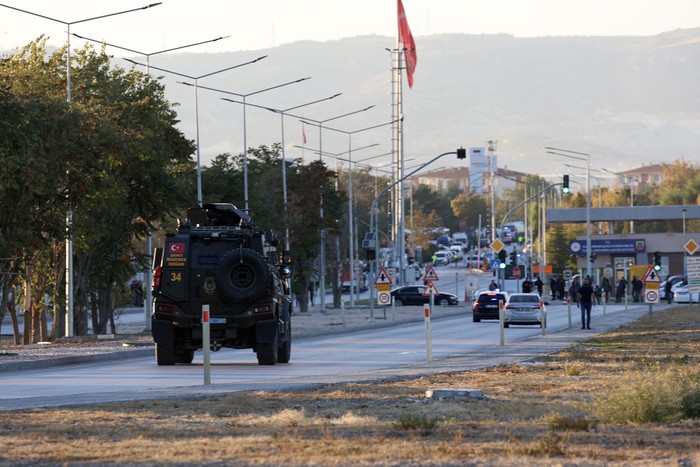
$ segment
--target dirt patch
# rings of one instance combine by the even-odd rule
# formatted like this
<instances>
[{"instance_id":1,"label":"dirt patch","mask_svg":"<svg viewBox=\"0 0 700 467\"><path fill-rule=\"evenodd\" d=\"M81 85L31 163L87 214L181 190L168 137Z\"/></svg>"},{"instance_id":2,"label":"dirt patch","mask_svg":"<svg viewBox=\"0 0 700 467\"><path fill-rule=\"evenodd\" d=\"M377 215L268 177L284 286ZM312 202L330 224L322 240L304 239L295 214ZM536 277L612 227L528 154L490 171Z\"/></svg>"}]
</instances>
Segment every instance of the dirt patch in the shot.
<instances>
[{"instance_id":1,"label":"dirt patch","mask_svg":"<svg viewBox=\"0 0 700 467\"><path fill-rule=\"evenodd\" d=\"M0 415L1 465L67 464L268 465L559 465L700 465L700 417L669 413L667 420L650 422L610 422L600 409L615 392L634 394L647 379L673 372L670 387L682 391L682 382L700 382L700 307L680 307L657 313L559 352L524 364L499 366L491 369L436 375L417 379L359 384L331 385L307 391L258 392L195 400L170 400L107 404L88 408L42 409ZM426 397L426 391L437 388L472 388L484 391L484 399L435 399ZM642 380L629 379L630 375L642 375ZM664 399L673 399L673 393L665 393ZM624 410L613 405L606 410Z\"/></svg>"}]
</instances>

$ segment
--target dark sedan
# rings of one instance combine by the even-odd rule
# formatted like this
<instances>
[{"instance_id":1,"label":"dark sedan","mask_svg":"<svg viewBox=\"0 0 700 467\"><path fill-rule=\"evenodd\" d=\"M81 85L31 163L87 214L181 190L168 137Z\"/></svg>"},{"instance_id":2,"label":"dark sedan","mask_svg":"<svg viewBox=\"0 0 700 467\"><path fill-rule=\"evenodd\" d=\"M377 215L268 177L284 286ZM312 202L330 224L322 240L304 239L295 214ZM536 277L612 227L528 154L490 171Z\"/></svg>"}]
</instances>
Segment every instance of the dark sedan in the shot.
<instances>
[{"instance_id":1,"label":"dark sedan","mask_svg":"<svg viewBox=\"0 0 700 467\"><path fill-rule=\"evenodd\" d=\"M430 295L424 295L426 287L422 285L411 285L401 287L391 290L390 294L397 306L406 305L419 305L428 304L430 301ZM437 293L434 298L434 303L443 306L458 304L458 299L455 295L447 293Z\"/></svg>"},{"instance_id":2,"label":"dark sedan","mask_svg":"<svg viewBox=\"0 0 700 467\"><path fill-rule=\"evenodd\" d=\"M474 302L473 303L473 322L479 322L483 319L493 319L497 320L500 319L499 308L499 300L504 304L507 300L507 295L503 292L487 291L479 293Z\"/></svg>"}]
</instances>

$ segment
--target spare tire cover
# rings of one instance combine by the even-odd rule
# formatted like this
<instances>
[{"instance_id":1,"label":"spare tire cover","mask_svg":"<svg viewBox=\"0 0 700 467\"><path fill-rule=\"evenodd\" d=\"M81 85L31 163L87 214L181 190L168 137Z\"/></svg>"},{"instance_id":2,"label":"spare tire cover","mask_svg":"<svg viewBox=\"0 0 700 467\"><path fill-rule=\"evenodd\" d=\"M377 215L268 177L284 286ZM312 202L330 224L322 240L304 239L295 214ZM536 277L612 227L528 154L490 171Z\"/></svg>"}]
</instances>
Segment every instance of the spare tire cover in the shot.
<instances>
[{"instance_id":1,"label":"spare tire cover","mask_svg":"<svg viewBox=\"0 0 700 467\"><path fill-rule=\"evenodd\" d=\"M231 250L219 259L216 276L217 288L221 294L223 299L236 302L243 302L255 300L268 293L272 280L272 275L263 256L251 249L242 248Z\"/></svg>"}]
</instances>

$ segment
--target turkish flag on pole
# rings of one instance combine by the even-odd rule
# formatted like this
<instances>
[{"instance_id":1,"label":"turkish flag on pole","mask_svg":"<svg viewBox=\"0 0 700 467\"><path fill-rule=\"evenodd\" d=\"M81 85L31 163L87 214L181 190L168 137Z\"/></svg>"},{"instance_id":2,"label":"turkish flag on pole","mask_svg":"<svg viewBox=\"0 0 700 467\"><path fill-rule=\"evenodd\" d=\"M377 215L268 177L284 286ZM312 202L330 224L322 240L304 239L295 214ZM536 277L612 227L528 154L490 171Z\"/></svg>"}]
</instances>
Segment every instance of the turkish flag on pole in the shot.
<instances>
[{"instance_id":1,"label":"turkish flag on pole","mask_svg":"<svg viewBox=\"0 0 700 467\"><path fill-rule=\"evenodd\" d=\"M417 63L416 45L409 27L403 5L401 0L398 0L398 40L404 50L405 64L409 88L412 88L413 82L413 76Z\"/></svg>"},{"instance_id":2,"label":"turkish flag on pole","mask_svg":"<svg viewBox=\"0 0 700 467\"><path fill-rule=\"evenodd\" d=\"M304 123L302 123L302 136L303 144L306 144L307 142L307 138L305 132Z\"/></svg>"}]
</instances>

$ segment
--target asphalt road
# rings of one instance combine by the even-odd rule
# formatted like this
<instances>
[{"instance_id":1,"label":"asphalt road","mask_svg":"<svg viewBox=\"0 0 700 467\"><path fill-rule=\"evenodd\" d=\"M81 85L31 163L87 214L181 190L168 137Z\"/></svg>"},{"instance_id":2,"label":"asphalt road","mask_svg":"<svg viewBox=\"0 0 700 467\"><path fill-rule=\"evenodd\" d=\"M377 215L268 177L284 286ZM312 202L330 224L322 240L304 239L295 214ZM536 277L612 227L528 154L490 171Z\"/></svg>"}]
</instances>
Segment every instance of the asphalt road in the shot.
<instances>
[{"instance_id":1,"label":"asphalt road","mask_svg":"<svg viewBox=\"0 0 700 467\"><path fill-rule=\"evenodd\" d=\"M212 354L211 384L204 385L202 353L198 352L192 365L157 366L152 356L89 364L0 373L0 410L4 411L35 407L48 407L89 404L101 402L174 397L197 397L241 391L307 388L315 385L392 378L412 377L443 372L456 371L527 360L538 355L555 352L577 341L617 327L648 312L648 305L632 304L626 311L624 305L611 305L594 307L591 332L580 330L578 309L571 307L572 325L570 329L568 308L564 305L548 306L548 325L545 336L537 326L512 326L504 331L504 344L500 343L500 328L497 321L473 323L470 314L434 320L428 326L423 322L393 326L388 328L296 340L293 345L291 362L285 365L259 366L251 350L224 350ZM428 328L431 339L432 360L427 360L427 342ZM655 313L661 312L666 306L655 306Z\"/></svg>"}]
</instances>

